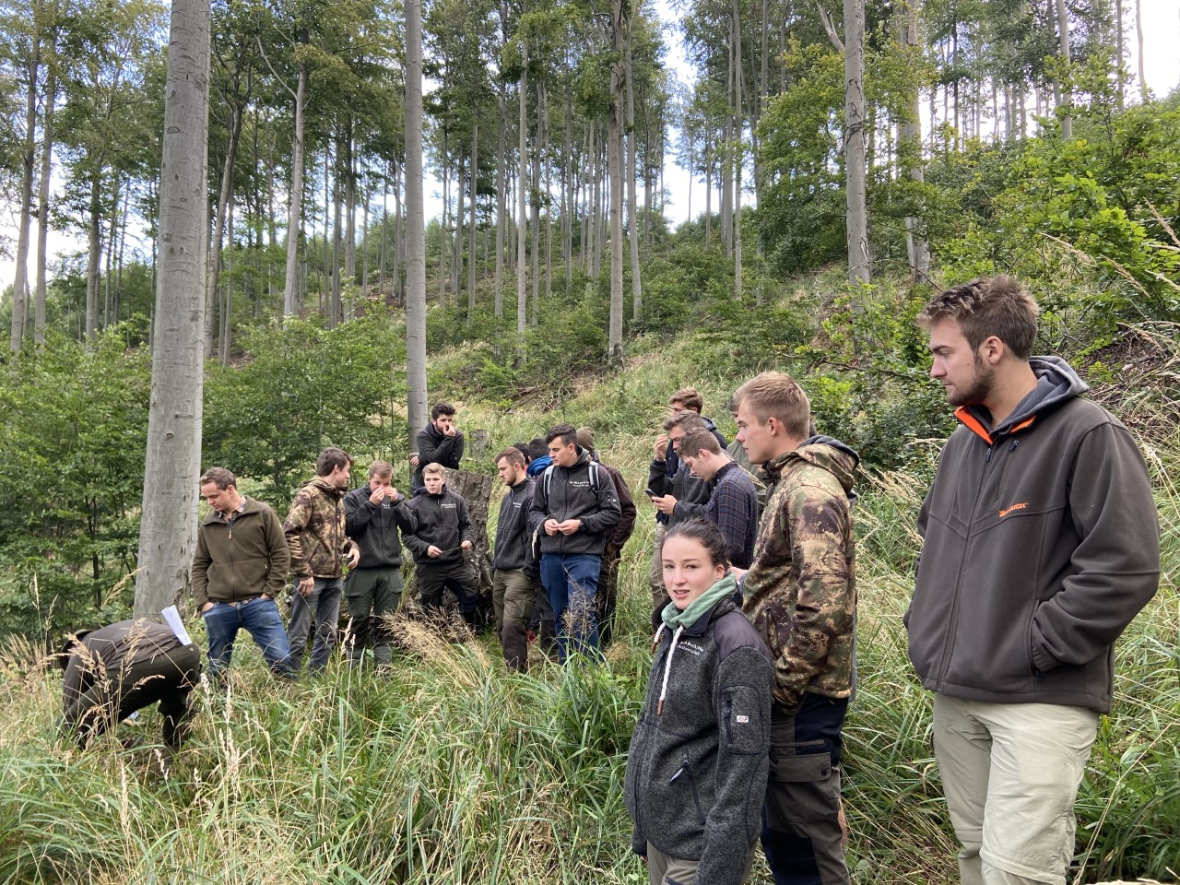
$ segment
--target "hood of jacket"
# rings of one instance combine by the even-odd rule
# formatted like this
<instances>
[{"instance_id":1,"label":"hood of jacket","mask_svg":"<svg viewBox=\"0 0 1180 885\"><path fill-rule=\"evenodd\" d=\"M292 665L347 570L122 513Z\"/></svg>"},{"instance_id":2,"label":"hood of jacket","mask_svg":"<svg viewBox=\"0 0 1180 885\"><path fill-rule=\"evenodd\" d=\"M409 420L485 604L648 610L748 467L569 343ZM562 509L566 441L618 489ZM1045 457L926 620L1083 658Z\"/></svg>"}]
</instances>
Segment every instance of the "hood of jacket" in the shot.
<instances>
[{"instance_id":1,"label":"hood of jacket","mask_svg":"<svg viewBox=\"0 0 1180 885\"><path fill-rule=\"evenodd\" d=\"M553 464L552 456L546 455L532 461L528 466L526 472L528 476L535 478L541 475L549 466Z\"/></svg>"},{"instance_id":2,"label":"hood of jacket","mask_svg":"<svg viewBox=\"0 0 1180 885\"><path fill-rule=\"evenodd\" d=\"M851 498L855 477L855 472L860 462L859 454L846 444L832 437L819 435L810 438L794 450L769 461L765 466L769 475L777 482L785 467L793 460L800 460L831 473L839 482L845 491Z\"/></svg>"},{"instance_id":3,"label":"hood of jacket","mask_svg":"<svg viewBox=\"0 0 1180 885\"><path fill-rule=\"evenodd\" d=\"M1005 420L993 429L990 414L981 406L962 406L955 410L955 417L964 425L990 443L995 439L1018 432L1029 427L1038 417L1087 392L1090 388L1063 359L1053 356L1034 356L1029 359L1029 364L1037 379L1037 385L1017 405Z\"/></svg>"}]
</instances>

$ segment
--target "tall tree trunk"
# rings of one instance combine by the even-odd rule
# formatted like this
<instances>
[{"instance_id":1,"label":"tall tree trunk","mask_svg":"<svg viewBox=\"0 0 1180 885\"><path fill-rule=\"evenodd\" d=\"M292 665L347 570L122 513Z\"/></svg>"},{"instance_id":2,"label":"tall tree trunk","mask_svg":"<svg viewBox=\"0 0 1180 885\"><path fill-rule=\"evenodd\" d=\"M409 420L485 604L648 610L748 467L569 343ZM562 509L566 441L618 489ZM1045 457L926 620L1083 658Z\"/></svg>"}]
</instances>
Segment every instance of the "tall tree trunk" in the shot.
<instances>
[{"instance_id":1,"label":"tall tree trunk","mask_svg":"<svg viewBox=\"0 0 1180 885\"><path fill-rule=\"evenodd\" d=\"M712 143L712 131L706 119L705 126L705 170L706 182L705 233L705 247L707 248L711 245L712 231L712 176L713 166Z\"/></svg>"},{"instance_id":2,"label":"tall tree trunk","mask_svg":"<svg viewBox=\"0 0 1180 885\"><path fill-rule=\"evenodd\" d=\"M441 156L442 190L443 196L439 229L439 243L438 300L440 305L446 305L446 285L448 277L447 244L449 217L450 191L449 164L449 132L445 124L442 129L442 149Z\"/></svg>"},{"instance_id":3,"label":"tall tree trunk","mask_svg":"<svg viewBox=\"0 0 1180 885\"><path fill-rule=\"evenodd\" d=\"M531 183L529 206L531 219L531 277L532 309L530 317L530 325L536 327L539 323L539 313L540 309L539 294L540 277L539 268L540 246L540 167L544 150L546 146L542 129L542 119L545 102L545 84L543 78L537 84L536 119L534 134L534 151L530 167Z\"/></svg>"},{"instance_id":4,"label":"tall tree trunk","mask_svg":"<svg viewBox=\"0 0 1180 885\"><path fill-rule=\"evenodd\" d=\"M213 323L214 313L213 306L215 302L222 250L222 242L226 234L226 219L227 209L233 197L234 169L242 126L244 108L231 101L229 109L231 115L226 157L222 170L222 175L211 243L206 302L205 356L210 357L213 353L214 344ZM232 227L228 233L232 238Z\"/></svg>"},{"instance_id":5,"label":"tall tree trunk","mask_svg":"<svg viewBox=\"0 0 1180 885\"><path fill-rule=\"evenodd\" d=\"M476 308L476 284L477 280L476 255L477 218L476 214L478 190L479 136L479 123L475 113L477 109L473 108L473 128L470 161L470 203L471 213L469 231L468 270L468 321L470 322Z\"/></svg>"},{"instance_id":6,"label":"tall tree trunk","mask_svg":"<svg viewBox=\"0 0 1180 885\"><path fill-rule=\"evenodd\" d=\"M343 278L352 286L356 286L356 178L356 158L354 149L355 129L351 116L346 122L344 145L345 152L344 177L345 224L344 239L344 271Z\"/></svg>"},{"instance_id":7,"label":"tall tree trunk","mask_svg":"<svg viewBox=\"0 0 1180 885\"><path fill-rule=\"evenodd\" d=\"M220 321L220 353L222 366L229 366L231 361L230 349L231 345L231 331L233 296L233 283L232 279L233 263L233 241L232 237L234 208L234 202L231 196L226 208L227 214L227 226L230 233L230 249L226 256L227 273L229 277L226 281L224 302L222 306Z\"/></svg>"},{"instance_id":8,"label":"tall tree trunk","mask_svg":"<svg viewBox=\"0 0 1180 885\"><path fill-rule=\"evenodd\" d=\"M291 191L289 200L283 316L294 316L300 311L300 303L298 281L298 251L303 193L304 158L304 109L308 76L308 67L306 63L299 63L297 90L295 96Z\"/></svg>"},{"instance_id":9,"label":"tall tree trunk","mask_svg":"<svg viewBox=\"0 0 1180 885\"><path fill-rule=\"evenodd\" d=\"M1144 50L1144 37L1142 21L1141 0L1135 0L1135 16L1138 52L1137 57L1138 76L1141 97L1144 102L1150 101L1150 92L1145 75Z\"/></svg>"},{"instance_id":10,"label":"tall tree trunk","mask_svg":"<svg viewBox=\"0 0 1180 885\"><path fill-rule=\"evenodd\" d=\"M506 200L507 180L506 170L507 164L506 132L507 124L505 86L501 84L498 99L497 185L496 220L496 245L494 291L494 315L497 320L503 316L503 282L505 255Z\"/></svg>"},{"instance_id":11,"label":"tall tree trunk","mask_svg":"<svg viewBox=\"0 0 1180 885\"><path fill-rule=\"evenodd\" d=\"M626 93L627 109L626 113L627 177L627 196L629 227L629 242L632 300L632 315L635 320L640 317L642 308L641 274L639 252L639 222L636 186L636 169L637 151L635 121L633 56L631 33L631 22L627 25L624 61L626 78ZM649 201L644 210L650 208Z\"/></svg>"},{"instance_id":12,"label":"tall tree trunk","mask_svg":"<svg viewBox=\"0 0 1180 885\"><path fill-rule=\"evenodd\" d=\"M37 345L44 345L46 320L47 260L47 245L49 225L49 202L52 165L54 114L56 91L55 66L51 63L48 68L45 104L42 131L42 147L38 202L38 247L37 251L34 337Z\"/></svg>"},{"instance_id":13,"label":"tall tree trunk","mask_svg":"<svg viewBox=\"0 0 1180 885\"><path fill-rule=\"evenodd\" d=\"M527 108L528 84L528 47L526 42L522 47L522 64L519 87L518 154L518 186L517 209L518 218L517 243L517 332L520 337L519 347L523 349L524 344L523 337L527 323L526 250L527 212L528 208L527 191L527 135L528 131ZM520 355L523 360L523 350Z\"/></svg>"},{"instance_id":14,"label":"tall tree trunk","mask_svg":"<svg viewBox=\"0 0 1180 885\"><path fill-rule=\"evenodd\" d=\"M623 29L624 25L623 0L612 0L612 47L615 57L610 74L610 102L608 128L608 143L610 194L610 240L611 244L610 293L610 306L608 336L608 360L613 364L621 364L623 357L622 335L623 331L623 235L622 226L623 170L620 153L620 139L622 130L623 102L620 67L623 47Z\"/></svg>"},{"instance_id":15,"label":"tall tree trunk","mask_svg":"<svg viewBox=\"0 0 1180 885\"><path fill-rule=\"evenodd\" d=\"M98 171L92 173L89 212L89 226L86 303L85 333L88 343L92 345L96 342L98 328L98 291L102 249L101 234L102 213L101 208L101 185Z\"/></svg>"},{"instance_id":16,"label":"tall tree trunk","mask_svg":"<svg viewBox=\"0 0 1180 885\"><path fill-rule=\"evenodd\" d=\"M1067 70L1067 78L1071 58L1070 47L1069 20L1066 0L1056 0L1059 46L1059 55ZM1063 140L1068 140L1072 139L1072 117L1066 113L1061 119ZM1068 106L1072 103L1071 91L1068 79L1061 90L1059 104L1063 103Z\"/></svg>"},{"instance_id":17,"label":"tall tree trunk","mask_svg":"<svg viewBox=\"0 0 1180 885\"><path fill-rule=\"evenodd\" d=\"M137 616L155 613L186 595L189 569L196 543L202 424L204 306L207 263L207 145L210 42L210 0L173 0L167 76L160 195L160 251L152 352L152 386L149 411L144 486L134 611Z\"/></svg>"},{"instance_id":18,"label":"tall tree trunk","mask_svg":"<svg viewBox=\"0 0 1180 885\"><path fill-rule=\"evenodd\" d=\"M40 8L42 4L38 3L34 15L34 29L30 58L27 71L25 130L21 156L21 181L18 228L13 289L13 305L11 321L10 347L13 352L20 351L24 339L29 311L29 290L27 272L27 264L32 217L32 199L35 164L37 92L38 79L41 63Z\"/></svg>"},{"instance_id":19,"label":"tall tree trunk","mask_svg":"<svg viewBox=\"0 0 1180 885\"><path fill-rule=\"evenodd\" d=\"M1123 14L1123 0L1114 0L1116 24L1116 33L1115 37L1117 66L1116 71L1116 78L1118 89L1118 102L1120 110L1124 107L1125 99L1125 84L1124 80L1125 60L1125 40Z\"/></svg>"},{"instance_id":20,"label":"tall tree trunk","mask_svg":"<svg viewBox=\"0 0 1180 885\"><path fill-rule=\"evenodd\" d=\"M898 151L900 159L900 171L920 185L924 182L924 173L922 153L920 91L915 85L909 98L909 115L898 123ZM928 278L930 269L930 255L928 245L920 230L921 220L913 215L905 217L907 250L912 276ZM898 9L899 40L905 55L920 53L918 26L921 0L903 0Z\"/></svg>"},{"instance_id":21,"label":"tall tree trunk","mask_svg":"<svg viewBox=\"0 0 1180 885\"><path fill-rule=\"evenodd\" d=\"M867 223L865 127L863 76L864 30L864 0L844 0L844 39L846 83L844 136L845 144L848 279L854 291L870 282L871 276ZM859 299L854 299L854 306L861 307Z\"/></svg>"},{"instance_id":22,"label":"tall tree trunk","mask_svg":"<svg viewBox=\"0 0 1180 885\"><path fill-rule=\"evenodd\" d=\"M734 283L735 296L741 299L743 287L742 272L742 238L741 225L742 221L741 202L744 143L743 95L742 46L739 0L733 0L732 13L734 53L735 51L734 136L735 157L734 164Z\"/></svg>"},{"instance_id":23,"label":"tall tree trunk","mask_svg":"<svg viewBox=\"0 0 1180 885\"><path fill-rule=\"evenodd\" d=\"M421 0L406 0L405 141L406 150L405 185L407 212L406 236L407 262L406 328L407 344L407 371L409 452L416 454L416 433L427 423L426 324L426 287L422 133L422 77L423 73Z\"/></svg>"}]
</instances>

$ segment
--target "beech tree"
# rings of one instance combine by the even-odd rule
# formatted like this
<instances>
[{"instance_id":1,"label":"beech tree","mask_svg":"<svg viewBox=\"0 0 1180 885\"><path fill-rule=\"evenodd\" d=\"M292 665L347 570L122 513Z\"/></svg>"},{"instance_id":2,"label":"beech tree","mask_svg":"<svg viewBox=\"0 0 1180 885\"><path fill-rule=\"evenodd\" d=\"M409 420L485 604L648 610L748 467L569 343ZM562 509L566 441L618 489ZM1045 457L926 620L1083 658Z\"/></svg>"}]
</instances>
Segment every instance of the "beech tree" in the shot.
<instances>
[{"instance_id":1,"label":"beech tree","mask_svg":"<svg viewBox=\"0 0 1180 885\"><path fill-rule=\"evenodd\" d=\"M196 544L202 422L205 280L207 269L207 146L210 40L210 0L172 0L160 191L159 261L152 355L152 378L135 602L136 615L157 612L178 599L188 586L188 571Z\"/></svg>"}]
</instances>

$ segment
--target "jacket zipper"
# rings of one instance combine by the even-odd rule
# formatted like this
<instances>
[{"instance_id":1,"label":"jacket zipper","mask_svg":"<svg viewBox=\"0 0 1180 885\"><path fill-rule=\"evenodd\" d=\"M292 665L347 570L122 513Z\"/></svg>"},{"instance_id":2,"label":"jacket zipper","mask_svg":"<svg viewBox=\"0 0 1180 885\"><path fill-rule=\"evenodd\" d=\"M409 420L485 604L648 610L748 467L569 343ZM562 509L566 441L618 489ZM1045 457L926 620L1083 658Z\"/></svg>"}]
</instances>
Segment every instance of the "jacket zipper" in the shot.
<instances>
[{"instance_id":1,"label":"jacket zipper","mask_svg":"<svg viewBox=\"0 0 1180 885\"><path fill-rule=\"evenodd\" d=\"M689 759L688 754L684 753L682 757L682 767L670 778L669 783L674 783L682 774L687 773L690 787L693 797L698 818L701 825L706 824L706 819L703 813L694 776Z\"/></svg>"}]
</instances>

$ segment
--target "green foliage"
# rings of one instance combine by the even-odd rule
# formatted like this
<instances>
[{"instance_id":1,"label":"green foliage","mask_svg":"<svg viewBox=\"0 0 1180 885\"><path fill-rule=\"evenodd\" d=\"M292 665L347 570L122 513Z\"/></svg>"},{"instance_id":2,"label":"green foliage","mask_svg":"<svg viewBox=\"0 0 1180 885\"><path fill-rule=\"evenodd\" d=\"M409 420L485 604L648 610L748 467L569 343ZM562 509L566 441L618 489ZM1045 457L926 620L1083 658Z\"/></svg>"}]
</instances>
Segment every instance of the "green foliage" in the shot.
<instances>
[{"instance_id":1,"label":"green foliage","mask_svg":"<svg viewBox=\"0 0 1180 885\"><path fill-rule=\"evenodd\" d=\"M240 343L249 360L235 369L211 365L205 387L203 465L221 465L262 484L257 496L283 508L300 482L312 475L316 454L327 445L338 445L353 454L391 455L405 451L409 433L396 405L405 401L404 331L385 309L371 307L365 316L330 330L315 322L288 318L282 327L256 327L243 333Z\"/></svg>"},{"instance_id":2,"label":"green foliage","mask_svg":"<svg viewBox=\"0 0 1180 885\"><path fill-rule=\"evenodd\" d=\"M141 504L151 361L145 352L126 348L122 328L116 326L103 333L92 351L52 333L43 351L17 354L1 370L5 375L0 395L0 511L0 633L19 632L37 635L102 619L115 620L130 608L130 588L112 595L112 589L134 569L138 542L138 509Z\"/></svg>"}]
</instances>

